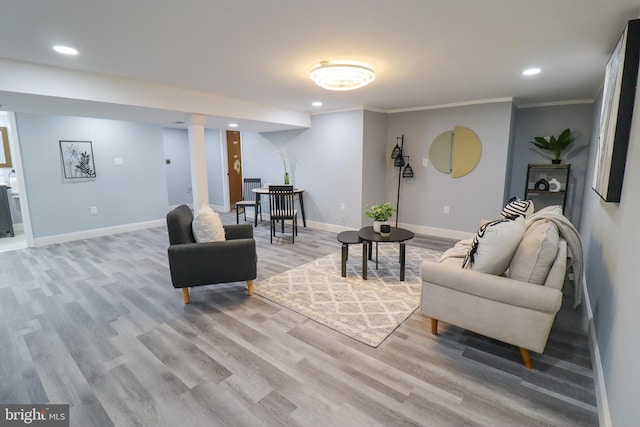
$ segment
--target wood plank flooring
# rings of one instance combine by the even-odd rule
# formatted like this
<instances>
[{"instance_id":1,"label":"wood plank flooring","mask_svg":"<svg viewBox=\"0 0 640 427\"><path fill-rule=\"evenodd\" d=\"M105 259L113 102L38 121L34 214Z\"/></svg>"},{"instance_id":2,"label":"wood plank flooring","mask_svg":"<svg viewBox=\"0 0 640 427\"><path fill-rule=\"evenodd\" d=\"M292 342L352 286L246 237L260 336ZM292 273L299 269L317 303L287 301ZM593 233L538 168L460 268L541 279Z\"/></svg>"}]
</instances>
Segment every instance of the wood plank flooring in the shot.
<instances>
[{"instance_id":1,"label":"wood plank flooring","mask_svg":"<svg viewBox=\"0 0 640 427\"><path fill-rule=\"evenodd\" d=\"M71 426L521 426L590 426L598 424L585 311L571 309L572 293L570 289L552 331L545 355L532 353L533 370L523 368L518 349L442 323L438 337L430 334L429 320L417 311L377 348L369 347L256 295L247 297L244 282L191 289L191 305L183 305L181 293L170 284L166 252L168 241L165 227L31 249L0 253L0 403L69 403ZM301 227L293 245L290 233L280 234L270 246L268 221L255 228L259 260L259 280L340 250L335 234ZM448 240L418 236L407 244L443 250L454 243ZM225 214L222 222L235 223L235 215Z\"/></svg>"}]
</instances>

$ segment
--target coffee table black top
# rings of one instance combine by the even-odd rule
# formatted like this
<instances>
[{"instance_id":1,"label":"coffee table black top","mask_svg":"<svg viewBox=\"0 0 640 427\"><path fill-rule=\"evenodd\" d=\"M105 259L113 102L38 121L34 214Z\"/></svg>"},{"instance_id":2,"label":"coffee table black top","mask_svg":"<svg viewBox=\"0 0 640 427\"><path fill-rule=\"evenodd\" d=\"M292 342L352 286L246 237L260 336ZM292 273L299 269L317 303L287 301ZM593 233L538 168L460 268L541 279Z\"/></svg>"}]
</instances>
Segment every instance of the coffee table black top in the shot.
<instances>
[{"instance_id":1,"label":"coffee table black top","mask_svg":"<svg viewBox=\"0 0 640 427\"><path fill-rule=\"evenodd\" d=\"M364 240L372 242L401 242L412 239L414 237L414 233L408 230L394 227L390 227L391 231L389 236L382 236L378 233L374 232L372 226L370 226L361 228L358 232L358 235Z\"/></svg>"},{"instance_id":2,"label":"coffee table black top","mask_svg":"<svg viewBox=\"0 0 640 427\"><path fill-rule=\"evenodd\" d=\"M356 231L343 231L337 235L337 240L342 243L351 244L353 244L362 243L362 239L358 236L358 232Z\"/></svg>"}]
</instances>

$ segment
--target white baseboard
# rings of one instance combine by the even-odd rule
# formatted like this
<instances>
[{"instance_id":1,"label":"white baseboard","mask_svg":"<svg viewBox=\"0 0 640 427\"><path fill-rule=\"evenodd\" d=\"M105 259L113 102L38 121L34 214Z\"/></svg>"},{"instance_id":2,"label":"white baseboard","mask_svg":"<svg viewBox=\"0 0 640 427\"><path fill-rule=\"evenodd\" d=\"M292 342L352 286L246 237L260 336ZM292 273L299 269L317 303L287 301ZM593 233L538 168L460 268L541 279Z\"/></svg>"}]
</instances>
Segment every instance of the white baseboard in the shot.
<instances>
[{"instance_id":1,"label":"white baseboard","mask_svg":"<svg viewBox=\"0 0 640 427\"><path fill-rule=\"evenodd\" d=\"M598 411L599 425L602 427L612 427L612 423L603 371L602 363L593 317L588 290L586 283L586 277L583 272L583 289L584 299L583 303L586 304L589 326L589 343L591 359L594 373L594 381Z\"/></svg>"},{"instance_id":2,"label":"white baseboard","mask_svg":"<svg viewBox=\"0 0 640 427\"><path fill-rule=\"evenodd\" d=\"M116 226L87 230L71 233L35 238L33 240L33 247L39 247L54 244L98 237L126 232L141 230L166 225L166 219L163 219L127 224Z\"/></svg>"},{"instance_id":3,"label":"white baseboard","mask_svg":"<svg viewBox=\"0 0 640 427\"><path fill-rule=\"evenodd\" d=\"M416 234L446 238L456 240L460 240L472 238L475 234L475 232L467 232L456 230L447 229L434 227L403 223L399 223L398 226L406 229L410 230Z\"/></svg>"}]
</instances>

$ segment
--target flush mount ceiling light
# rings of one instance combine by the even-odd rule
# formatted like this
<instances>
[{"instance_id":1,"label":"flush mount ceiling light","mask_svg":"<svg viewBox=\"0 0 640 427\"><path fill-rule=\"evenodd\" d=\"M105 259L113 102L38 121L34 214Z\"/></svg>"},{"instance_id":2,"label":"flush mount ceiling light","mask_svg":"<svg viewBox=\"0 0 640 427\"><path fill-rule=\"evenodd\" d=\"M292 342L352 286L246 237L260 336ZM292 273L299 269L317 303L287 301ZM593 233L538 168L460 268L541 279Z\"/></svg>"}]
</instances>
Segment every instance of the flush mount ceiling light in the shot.
<instances>
[{"instance_id":1,"label":"flush mount ceiling light","mask_svg":"<svg viewBox=\"0 0 640 427\"><path fill-rule=\"evenodd\" d=\"M323 61L313 67L310 74L310 78L321 87L330 90L343 91L356 89L364 86L375 80L375 73L371 67L366 64L358 63L350 61Z\"/></svg>"},{"instance_id":2,"label":"flush mount ceiling light","mask_svg":"<svg viewBox=\"0 0 640 427\"><path fill-rule=\"evenodd\" d=\"M67 55L76 55L78 54L78 50L74 48L66 46L58 45L57 45L53 47L53 50L59 53Z\"/></svg>"}]
</instances>

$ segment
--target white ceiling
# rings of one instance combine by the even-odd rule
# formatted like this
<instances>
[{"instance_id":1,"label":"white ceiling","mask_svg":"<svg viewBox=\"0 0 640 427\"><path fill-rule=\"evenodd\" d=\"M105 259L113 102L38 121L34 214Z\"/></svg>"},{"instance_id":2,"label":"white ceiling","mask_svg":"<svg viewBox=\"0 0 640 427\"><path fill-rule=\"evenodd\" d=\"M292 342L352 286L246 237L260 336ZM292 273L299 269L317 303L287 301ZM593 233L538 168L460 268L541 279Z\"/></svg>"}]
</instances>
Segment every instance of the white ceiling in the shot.
<instances>
[{"instance_id":1,"label":"white ceiling","mask_svg":"<svg viewBox=\"0 0 640 427\"><path fill-rule=\"evenodd\" d=\"M517 106L594 99L602 83L605 64L627 20L640 17L640 0L318 0L178 0L0 0L0 58L137 80L223 96L302 112L332 111L362 106L383 111L390 111L512 97ZM377 72L376 80L365 88L348 92L329 92L318 87L309 79L308 72L316 62L333 59L352 59L369 63ZM0 103L9 111L36 109L38 97L21 97L19 92L0 91ZM75 57L63 57L51 50L54 43L75 46L81 53ZM542 74L524 78L522 70L534 66L542 68ZM183 110L176 108L182 115L168 117L158 114L159 123L185 116ZM317 110L311 104L316 99L325 104Z\"/></svg>"}]
</instances>

